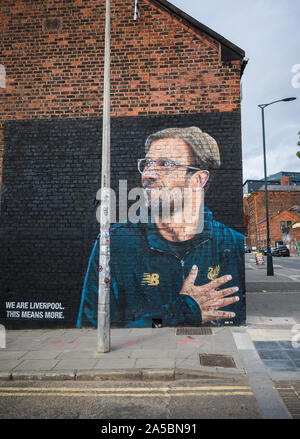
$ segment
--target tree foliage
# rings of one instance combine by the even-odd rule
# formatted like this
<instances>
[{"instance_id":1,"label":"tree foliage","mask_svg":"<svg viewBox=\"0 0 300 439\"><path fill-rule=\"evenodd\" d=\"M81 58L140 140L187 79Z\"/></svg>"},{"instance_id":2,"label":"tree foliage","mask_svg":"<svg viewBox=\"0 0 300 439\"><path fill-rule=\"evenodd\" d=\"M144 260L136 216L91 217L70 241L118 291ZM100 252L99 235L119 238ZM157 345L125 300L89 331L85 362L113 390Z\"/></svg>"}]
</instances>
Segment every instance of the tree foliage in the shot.
<instances>
[{"instance_id":1,"label":"tree foliage","mask_svg":"<svg viewBox=\"0 0 300 439\"><path fill-rule=\"evenodd\" d=\"M296 154L298 157L299 159L300 157L300 152L299 150ZM296 144L299 146L300 146L300 141ZM300 132L298 134L300 139Z\"/></svg>"}]
</instances>

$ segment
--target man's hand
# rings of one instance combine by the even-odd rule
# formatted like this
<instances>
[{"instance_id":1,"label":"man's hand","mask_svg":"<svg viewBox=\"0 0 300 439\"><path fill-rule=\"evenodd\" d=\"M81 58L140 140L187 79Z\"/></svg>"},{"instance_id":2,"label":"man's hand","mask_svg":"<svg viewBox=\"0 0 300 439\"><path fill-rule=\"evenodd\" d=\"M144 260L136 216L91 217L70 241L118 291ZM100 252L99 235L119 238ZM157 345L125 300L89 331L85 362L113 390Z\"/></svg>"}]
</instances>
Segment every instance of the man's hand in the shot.
<instances>
[{"instance_id":1,"label":"man's hand","mask_svg":"<svg viewBox=\"0 0 300 439\"><path fill-rule=\"evenodd\" d=\"M202 323L213 320L230 319L235 317L235 313L230 312L218 311L219 309L236 302L239 301L239 297L235 296L230 298L224 298L236 292L240 289L236 287L229 288L219 291L215 290L232 279L230 275L223 276L212 281L207 284L200 286L195 286L195 281L198 274L198 266L193 266L181 289L180 294L187 295L194 299L198 304L201 310L202 318Z\"/></svg>"}]
</instances>

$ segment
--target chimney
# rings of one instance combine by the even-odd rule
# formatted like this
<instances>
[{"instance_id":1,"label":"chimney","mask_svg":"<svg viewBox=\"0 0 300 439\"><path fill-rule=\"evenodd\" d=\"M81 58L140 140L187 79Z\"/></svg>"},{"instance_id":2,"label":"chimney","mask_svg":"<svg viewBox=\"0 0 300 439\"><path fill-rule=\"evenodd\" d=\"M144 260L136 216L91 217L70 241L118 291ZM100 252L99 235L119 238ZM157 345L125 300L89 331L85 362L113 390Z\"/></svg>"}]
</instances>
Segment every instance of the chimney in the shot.
<instances>
[{"instance_id":1,"label":"chimney","mask_svg":"<svg viewBox=\"0 0 300 439\"><path fill-rule=\"evenodd\" d=\"M281 185L284 186L289 186L290 184L290 178L287 176L282 176Z\"/></svg>"}]
</instances>

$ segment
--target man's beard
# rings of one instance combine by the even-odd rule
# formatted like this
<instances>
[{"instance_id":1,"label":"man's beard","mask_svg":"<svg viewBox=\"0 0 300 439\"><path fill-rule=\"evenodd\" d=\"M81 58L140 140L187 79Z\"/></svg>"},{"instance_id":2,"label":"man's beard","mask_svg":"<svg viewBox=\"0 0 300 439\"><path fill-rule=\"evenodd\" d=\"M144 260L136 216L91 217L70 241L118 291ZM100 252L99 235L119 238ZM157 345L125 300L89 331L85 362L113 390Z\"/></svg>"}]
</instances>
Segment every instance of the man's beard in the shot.
<instances>
[{"instance_id":1,"label":"man's beard","mask_svg":"<svg viewBox=\"0 0 300 439\"><path fill-rule=\"evenodd\" d=\"M177 213L182 212L183 208L182 188L175 188L180 192L180 196L178 199L178 191L174 194L170 191L164 188L160 188L158 189L160 193L153 196L152 191L156 189L154 188L148 191L145 187L145 201L146 205L151 211L155 213L155 216L162 220L166 220Z\"/></svg>"},{"instance_id":2,"label":"man's beard","mask_svg":"<svg viewBox=\"0 0 300 439\"><path fill-rule=\"evenodd\" d=\"M163 187L153 186L153 187L145 185L144 188L144 199L146 206L148 209L148 216L151 215L151 221L158 221L166 224L171 223L186 224L184 225L193 224L194 229L192 233L197 234L202 233L204 226L204 191L202 187L198 187L193 189L187 186L182 186L168 190ZM153 191L160 191L157 193L151 191Z\"/></svg>"}]
</instances>

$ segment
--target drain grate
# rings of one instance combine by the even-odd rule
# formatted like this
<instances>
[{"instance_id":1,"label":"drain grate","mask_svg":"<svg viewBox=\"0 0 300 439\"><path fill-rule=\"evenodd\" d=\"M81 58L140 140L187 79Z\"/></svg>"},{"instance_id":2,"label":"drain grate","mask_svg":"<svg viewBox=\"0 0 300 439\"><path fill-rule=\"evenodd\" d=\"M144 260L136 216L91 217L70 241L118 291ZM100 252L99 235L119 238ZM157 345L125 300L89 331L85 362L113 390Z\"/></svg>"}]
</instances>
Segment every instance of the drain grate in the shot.
<instances>
[{"instance_id":1,"label":"drain grate","mask_svg":"<svg viewBox=\"0 0 300 439\"><path fill-rule=\"evenodd\" d=\"M200 365L204 366L213 367L233 368L237 368L233 358L231 356L212 354L199 354L200 361Z\"/></svg>"},{"instance_id":2,"label":"drain grate","mask_svg":"<svg viewBox=\"0 0 300 439\"><path fill-rule=\"evenodd\" d=\"M212 335L212 329L207 327L194 327L190 328L186 327L184 328L177 328L176 331L176 335Z\"/></svg>"}]
</instances>

